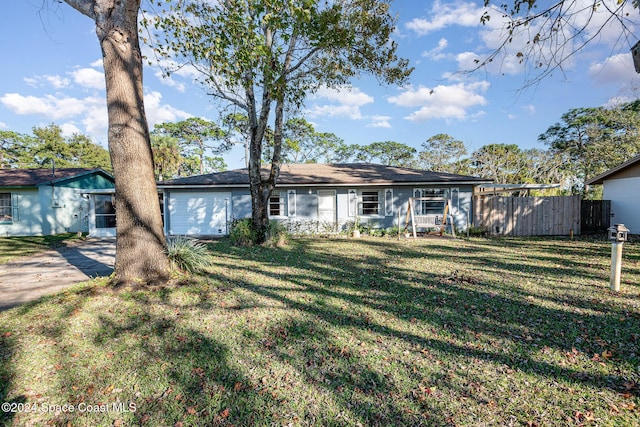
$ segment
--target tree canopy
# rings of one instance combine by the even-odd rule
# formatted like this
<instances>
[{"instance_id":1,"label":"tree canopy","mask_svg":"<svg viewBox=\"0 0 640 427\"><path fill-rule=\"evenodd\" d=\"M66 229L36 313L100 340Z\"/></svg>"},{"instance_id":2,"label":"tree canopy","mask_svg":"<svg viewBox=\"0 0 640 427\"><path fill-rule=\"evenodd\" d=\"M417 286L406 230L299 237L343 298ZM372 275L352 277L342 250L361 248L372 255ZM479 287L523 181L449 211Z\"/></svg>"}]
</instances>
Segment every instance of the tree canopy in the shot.
<instances>
[{"instance_id":1,"label":"tree canopy","mask_svg":"<svg viewBox=\"0 0 640 427\"><path fill-rule=\"evenodd\" d=\"M531 71L528 84L535 83L557 70L564 71L564 67L571 62L575 55L588 45L601 42L608 43L607 51L614 52L617 48L627 51L638 37L633 33L638 15L638 1L622 0L592 0L588 1L568 0L545 2L534 0L512 0L503 2L495 7L490 0L484 0L486 9L479 21L486 25L499 18L503 23L503 31L498 46L490 55L483 59L477 59L478 68L488 65L502 55L513 57ZM629 61L629 68L634 64Z\"/></svg>"},{"instance_id":2,"label":"tree canopy","mask_svg":"<svg viewBox=\"0 0 640 427\"><path fill-rule=\"evenodd\" d=\"M169 74L178 67L189 66L198 72L200 81L211 96L245 113L248 118L250 187L252 200L252 222L259 244L265 239L268 226L268 200L276 183L282 161L283 132L286 111L293 111L302 105L307 95L322 87L343 87L362 74L372 74L385 84L403 84L411 72L406 60L396 57L397 44L390 38L395 28L387 0L346 0L338 2L311 0L292 2L285 0L229 0L222 2L203 2L187 0L159 2L157 10L166 9L168 13L159 13L153 18L143 19L143 25L153 29L151 42L160 57L173 61L177 66L165 71ZM261 175L264 142L269 127L274 131L270 173L266 178Z\"/></svg>"},{"instance_id":3,"label":"tree canopy","mask_svg":"<svg viewBox=\"0 0 640 427\"><path fill-rule=\"evenodd\" d=\"M111 170L111 164L108 151L104 148L92 142L88 136L78 133L68 137L63 135L61 127L53 123L44 127L33 127L33 135L20 134L12 131L0 131L0 168L10 168L15 167L19 168L56 167L71 167L102 168L106 170Z\"/></svg>"}]
</instances>

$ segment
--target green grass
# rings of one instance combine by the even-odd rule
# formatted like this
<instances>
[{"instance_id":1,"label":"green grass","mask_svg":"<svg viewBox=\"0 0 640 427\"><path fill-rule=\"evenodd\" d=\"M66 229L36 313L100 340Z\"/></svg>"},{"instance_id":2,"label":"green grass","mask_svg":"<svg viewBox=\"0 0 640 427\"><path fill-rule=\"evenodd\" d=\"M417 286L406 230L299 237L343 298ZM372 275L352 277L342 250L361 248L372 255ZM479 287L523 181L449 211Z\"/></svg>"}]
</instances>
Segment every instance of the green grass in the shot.
<instances>
[{"instance_id":1,"label":"green grass","mask_svg":"<svg viewBox=\"0 0 640 427\"><path fill-rule=\"evenodd\" d=\"M295 240L286 248L236 248L223 241L211 245L212 265L192 282L170 288L112 292L100 281L78 286L59 295L0 314L0 401L52 405L110 405L116 402L135 405L135 412L77 413L0 413L0 424L33 425L265 426L270 425L358 426L485 425L559 426L572 425L627 426L640 424L640 245L625 244L622 291L616 295L608 290L610 245L606 242L545 239L455 240L433 238L416 241L368 238Z\"/></svg>"},{"instance_id":2,"label":"green grass","mask_svg":"<svg viewBox=\"0 0 640 427\"><path fill-rule=\"evenodd\" d=\"M39 236L17 237L0 237L0 264L3 264L15 258L31 255L45 250L63 245L65 241L78 239L77 233L66 233L52 236Z\"/></svg>"}]
</instances>

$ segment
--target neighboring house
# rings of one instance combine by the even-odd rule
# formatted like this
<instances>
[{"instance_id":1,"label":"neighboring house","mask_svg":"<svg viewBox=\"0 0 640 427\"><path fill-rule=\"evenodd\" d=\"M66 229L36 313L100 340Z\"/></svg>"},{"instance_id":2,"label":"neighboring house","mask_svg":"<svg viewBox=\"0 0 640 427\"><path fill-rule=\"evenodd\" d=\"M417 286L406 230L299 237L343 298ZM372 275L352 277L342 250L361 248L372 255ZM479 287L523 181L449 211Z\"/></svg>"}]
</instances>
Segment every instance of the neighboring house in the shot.
<instances>
[{"instance_id":1,"label":"neighboring house","mask_svg":"<svg viewBox=\"0 0 640 427\"><path fill-rule=\"evenodd\" d=\"M290 229L301 231L332 231L343 230L357 219L358 223L368 223L374 228L388 228L398 225L398 213L404 228L409 197L429 197L450 199L456 226L462 228L467 227L467 218L472 218L472 199L474 186L491 182L482 178L371 164L289 164L282 166L276 187L270 199L268 208L270 217L287 223ZM175 179L159 183L159 189L163 191L165 231L167 235L218 236L229 234L228 226L234 219L251 218L251 199L249 191L249 177L246 168L230 171ZM417 214L442 214L443 203L433 203L421 202L416 205Z\"/></svg>"},{"instance_id":2,"label":"neighboring house","mask_svg":"<svg viewBox=\"0 0 640 427\"><path fill-rule=\"evenodd\" d=\"M585 185L603 185L603 200L611 200L611 224L621 223L631 230L631 234L640 234L640 197L638 197L638 188L640 188L640 156L636 156L628 161L601 174L586 181Z\"/></svg>"},{"instance_id":3,"label":"neighboring house","mask_svg":"<svg viewBox=\"0 0 640 427\"><path fill-rule=\"evenodd\" d=\"M113 208L111 194L114 187L114 180L112 175L102 169L64 168L57 169L47 168L45 169L0 169L0 236L53 235L68 232L87 232L91 235L104 236L115 236L115 212Z\"/></svg>"}]
</instances>

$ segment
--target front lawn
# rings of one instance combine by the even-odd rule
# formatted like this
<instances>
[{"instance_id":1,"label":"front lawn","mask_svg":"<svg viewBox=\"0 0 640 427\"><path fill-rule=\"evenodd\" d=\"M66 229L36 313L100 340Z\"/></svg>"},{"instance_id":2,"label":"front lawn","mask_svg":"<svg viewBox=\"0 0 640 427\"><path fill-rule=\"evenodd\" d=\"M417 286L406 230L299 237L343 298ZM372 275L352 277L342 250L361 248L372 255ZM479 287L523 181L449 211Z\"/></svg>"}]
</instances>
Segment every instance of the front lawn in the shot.
<instances>
[{"instance_id":1,"label":"front lawn","mask_svg":"<svg viewBox=\"0 0 640 427\"><path fill-rule=\"evenodd\" d=\"M76 233L66 233L52 236L36 236L14 237L0 237L0 264L6 263L12 259L30 255L63 245L65 241L79 239Z\"/></svg>"},{"instance_id":2,"label":"front lawn","mask_svg":"<svg viewBox=\"0 0 640 427\"><path fill-rule=\"evenodd\" d=\"M209 272L182 286L144 291L111 291L99 280L0 314L0 400L23 412L0 412L0 424L199 426L310 425L319 426L520 425L524 426L575 425L624 426L640 424L640 244L625 244L622 292L615 295L608 290L610 245L606 242L545 239L451 240L438 238L418 240L369 239L295 239L288 248L236 248L223 241L210 245L213 259Z\"/></svg>"}]
</instances>

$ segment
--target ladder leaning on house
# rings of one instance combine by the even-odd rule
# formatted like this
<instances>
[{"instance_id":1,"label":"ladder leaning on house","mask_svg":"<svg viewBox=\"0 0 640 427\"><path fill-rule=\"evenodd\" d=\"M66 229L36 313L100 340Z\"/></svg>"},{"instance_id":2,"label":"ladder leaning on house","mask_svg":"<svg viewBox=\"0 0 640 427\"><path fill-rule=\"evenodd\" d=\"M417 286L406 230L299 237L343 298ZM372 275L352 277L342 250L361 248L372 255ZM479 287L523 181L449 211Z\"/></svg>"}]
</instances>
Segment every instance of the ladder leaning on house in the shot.
<instances>
[{"instance_id":1,"label":"ladder leaning on house","mask_svg":"<svg viewBox=\"0 0 640 427\"><path fill-rule=\"evenodd\" d=\"M439 230L435 233L442 236L447 226L450 226L452 234L455 238L455 228L452 216L450 210L450 200L445 198L423 197L409 197L408 206L405 223L405 231L407 231L410 223L412 227L413 237L417 238L417 228L435 229ZM416 214L416 202L437 203L442 203L443 207L442 213L431 214L424 214L421 205L420 214Z\"/></svg>"}]
</instances>

